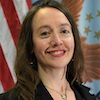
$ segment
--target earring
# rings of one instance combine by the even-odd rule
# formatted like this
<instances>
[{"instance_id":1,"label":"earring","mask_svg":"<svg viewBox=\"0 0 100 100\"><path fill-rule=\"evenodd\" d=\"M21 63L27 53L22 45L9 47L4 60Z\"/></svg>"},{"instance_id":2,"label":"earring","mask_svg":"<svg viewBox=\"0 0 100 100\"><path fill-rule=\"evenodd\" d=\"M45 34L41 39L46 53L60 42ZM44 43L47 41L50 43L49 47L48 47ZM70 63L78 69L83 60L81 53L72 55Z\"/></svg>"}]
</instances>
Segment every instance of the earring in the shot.
<instances>
[{"instance_id":1,"label":"earring","mask_svg":"<svg viewBox=\"0 0 100 100\"><path fill-rule=\"evenodd\" d=\"M28 54L27 61L28 59L28 63L34 70L38 70L37 60L35 54L33 53L29 55Z\"/></svg>"},{"instance_id":2,"label":"earring","mask_svg":"<svg viewBox=\"0 0 100 100\"><path fill-rule=\"evenodd\" d=\"M73 57L71 61L74 61Z\"/></svg>"},{"instance_id":3,"label":"earring","mask_svg":"<svg viewBox=\"0 0 100 100\"><path fill-rule=\"evenodd\" d=\"M32 54L31 54L27 56L27 60L30 65L33 65L35 62L35 56L33 52Z\"/></svg>"}]
</instances>

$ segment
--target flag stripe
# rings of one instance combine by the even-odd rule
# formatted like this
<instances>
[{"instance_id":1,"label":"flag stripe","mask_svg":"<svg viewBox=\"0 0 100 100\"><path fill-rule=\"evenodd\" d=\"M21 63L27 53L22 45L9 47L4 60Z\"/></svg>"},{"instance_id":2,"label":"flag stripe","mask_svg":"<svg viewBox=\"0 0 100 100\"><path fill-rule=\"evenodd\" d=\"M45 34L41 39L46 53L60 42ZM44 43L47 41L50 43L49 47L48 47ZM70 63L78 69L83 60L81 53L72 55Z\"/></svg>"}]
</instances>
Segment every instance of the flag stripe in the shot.
<instances>
[{"instance_id":1,"label":"flag stripe","mask_svg":"<svg viewBox=\"0 0 100 100\"><path fill-rule=\"evenodd\" d=\"M20 27L24 17L28 11L31 7L32 5L30 0L9 0L3 1L5 0L0 0L0 93L1 93L10 89L13 87L16 81L15 73L13 67L14 69L14 64L16 53L16 47L18 39Z\"/></svg>"},{"instance_id":2,"label":"flag stripe","mask_svg":"<svg viewBox=\"0 0 100 100\"><path fill-rule=\"evenodd\" d=\"M13 82L12 76L9 69L5 59L4 58L3 51L2 53L1 44L0 47L0 63L2 66L2 71L0 66L0 78L2 85L4 89L4 91L6 91L14 85L14 80ZM9 81L10 79L10 83ZM2 78L2 76L3 76L3 77ZM7 83L7 84L6 85L6 83Z\"/></svg>"},{"instance_id":3,"label":"flag stripe","mask_svg":"<svg viewBox=\"0 0 100 100\"><path fill-rule=\"evenodd\" d=\"M21 0L21 2L23 2L20 7L20 0L13 0L14 5L18 15L18 17L21 23L22 23L25 16L29 9L27 4L26 0ZM28 0L28 1L29 1L30 0Z\"/></svg>"},{"instance_id":4,"label":"flag stripe","mask_svg":"<svg viewBox=\"0 0 100 100\"><path fill-rule=\"evenodd\" d=\"M29 10L32 6L32 4L30 0L26 0Z\"/></svg>"},{"instance_id":5,"label":"flag stripe","mask_svg":"<svg viewBox=\"0 0 100 100\"><path fill-rule=\"evenodd\" d=\"M5 16L7 20L8 25L12 35L15 45L17 45L18 36L19 34L18 35L20 28L20 24L21 26L19 19L18 20L18 15L17 14L12 0L6 0L6 2L3 1L5 0L1 0L1 5L3 9Z\"/></svg>"},{"instance_id":6,"label":"flag stripe","mask_svg":"<svg viewBox=\"0 0 100 100\"><path fill-rule=\"evenodd\" d=\"M2 9L0 5L0 23L2 23L2 25L0 25L0 31L1 29L0 36L0 42L3 52L4 56L9 67L11 73L15 83L16 81L16 79L14 75L13 67L16 53L16 48L12 37L10 31L6 20ZM1 64L0 68L2 66Z\"/></svg>"},{"instance_id":7,"label":"flag stripe","mask_svg":"<svg viewBox=\"0 0 100 100\"><path fill-rule=\"evenodd\" d=\"M4 91L3 87L0 81L0 92L1 94L3 90Z\"/></svg>"}]
</instances>

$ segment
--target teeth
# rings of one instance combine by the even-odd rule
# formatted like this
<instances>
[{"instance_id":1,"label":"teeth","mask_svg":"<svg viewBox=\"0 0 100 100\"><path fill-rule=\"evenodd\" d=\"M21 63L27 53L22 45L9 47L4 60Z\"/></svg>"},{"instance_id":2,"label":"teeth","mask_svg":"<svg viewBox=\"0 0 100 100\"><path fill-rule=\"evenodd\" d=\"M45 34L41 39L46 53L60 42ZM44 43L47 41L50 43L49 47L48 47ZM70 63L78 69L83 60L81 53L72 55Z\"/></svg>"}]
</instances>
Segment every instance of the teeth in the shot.
<instances>
[{"instance_id":1,"label":"teeth","mask_svg":"<svg viewBox=\"0 0 100 100\"><path fill-rule=\"evenodd\" d=\"M60 54L64 52L62 51L54 51L56 52L52 52L52 54Z\"/></svg>"}]
</instances>

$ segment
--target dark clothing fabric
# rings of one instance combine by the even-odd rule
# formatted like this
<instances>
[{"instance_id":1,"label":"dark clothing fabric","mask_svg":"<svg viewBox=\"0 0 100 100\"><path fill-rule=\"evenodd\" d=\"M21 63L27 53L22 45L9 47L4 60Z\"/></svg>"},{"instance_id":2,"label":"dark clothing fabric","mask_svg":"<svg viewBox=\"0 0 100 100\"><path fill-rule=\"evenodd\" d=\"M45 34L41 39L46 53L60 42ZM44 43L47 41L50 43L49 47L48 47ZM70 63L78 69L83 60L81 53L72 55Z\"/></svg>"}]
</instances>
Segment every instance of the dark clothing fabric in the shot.
<instances>
[{"instance_id":1,"label":"dark clothing fabric","mask_svg":"<svg viewBox=\"0 0 100 100\"><path fill-rule=\"evenodd\" d=\"M89 91L90 89L82 85L77 82L76 82L72 85L71 86L71 87L73 90L75 94L76 98L76 100L96 100L95 96L90 94ZM40 82L37 87L37 88L35 92L35 100L53 100L53 99L50 94L45 87L42 82ZM10 94L12 90L9 91L5 93L1 94L0 95L0 100L19 100L18 97L18 91L15 91L15 94L14 92L12 96L11 94L11 98L13 99L9 99ZM22 98L21 100L23 100Z\"/></svg>"}]
</instances>

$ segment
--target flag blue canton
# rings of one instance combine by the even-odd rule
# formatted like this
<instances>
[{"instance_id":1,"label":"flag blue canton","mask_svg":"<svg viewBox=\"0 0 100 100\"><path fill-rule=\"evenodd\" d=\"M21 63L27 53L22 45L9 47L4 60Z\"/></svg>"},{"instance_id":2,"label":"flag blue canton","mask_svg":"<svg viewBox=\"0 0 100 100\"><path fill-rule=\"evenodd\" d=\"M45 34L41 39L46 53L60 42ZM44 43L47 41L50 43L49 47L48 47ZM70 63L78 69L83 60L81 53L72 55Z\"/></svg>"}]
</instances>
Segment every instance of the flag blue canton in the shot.
<instances>
[{"instance_id":1,"label":"flag blue canton","mask_svg":"<svg viewBox=\"0 0 100 100\"><path fill-rule=\"evenodd\" d=\"M100 0L95 0L97 1L91 0L93 1L89 0L84 0L83 7L82 11L81 11L79 23L79 28L80 34L86 37L87 37L87 41L85 41L89 44L93 44L100 43L100 7L99 3L100 5Z\"/></svg>"}]
</instances>

